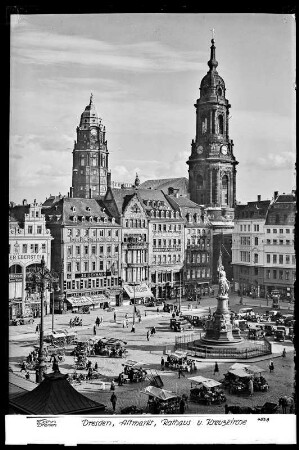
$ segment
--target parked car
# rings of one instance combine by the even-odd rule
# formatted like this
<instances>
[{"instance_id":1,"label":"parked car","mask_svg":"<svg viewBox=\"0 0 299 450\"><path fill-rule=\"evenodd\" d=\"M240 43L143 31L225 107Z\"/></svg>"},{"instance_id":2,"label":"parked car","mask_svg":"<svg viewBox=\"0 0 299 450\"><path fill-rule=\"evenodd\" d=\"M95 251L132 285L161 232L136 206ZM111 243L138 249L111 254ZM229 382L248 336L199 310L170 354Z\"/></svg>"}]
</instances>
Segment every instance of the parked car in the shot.
<instances>
[{"instance_id":1,"label":"parked car","mask_svg":"<svg viewBox=\"0 0 299 450\"><path fill-rule=\"evenodd\" d=\"M284 326L277 326L277 327L274 334L274 339L278 341L284 341L286 336L286 330Z\"/></svg>"},{"instance_id":2,"label":"parked car","mask_svg":"<svg viewBox=\"0 0 299 450\"><path fill-rule=\"evenodd\" d=\"M265 336L270 336L274 335L275 331L276 328L273 325L269 324L265 324L264 326Z\"/></svg>"},{"instance_id":3,"label":"parked car","mask_svg":"<svg viewBox=\"0 0 299 450\"><path fill-rule=\"evenodd\" d=\"M238 317L243 318L251 316L255 316L255 313L253 309L251 308L240 308L238 315Z\"/></svg>"},{"instance_id":4,"label":"parked car","mask_svg":"<svg viewBox=\"0 0 299 450\"><path fill-rule=\"evenodd\" d=\"M13 319L12 319L11 323L16 326L21 325L31 324L35 322L34 321L33 317L29 316L27 317L21 317Z\"/></svg>"},{"instance_id":5,"label":"parked car","mask_svg":"<svg viewBox=\"0 0 299 450\"><path fill-rule=\"evenodd\" d=\"M292 314L287 314L283 316L284 320L284 325L287 326L293 326L292 323L293 325L294 319L294 315Z\"/></svg>"}]
</instances>

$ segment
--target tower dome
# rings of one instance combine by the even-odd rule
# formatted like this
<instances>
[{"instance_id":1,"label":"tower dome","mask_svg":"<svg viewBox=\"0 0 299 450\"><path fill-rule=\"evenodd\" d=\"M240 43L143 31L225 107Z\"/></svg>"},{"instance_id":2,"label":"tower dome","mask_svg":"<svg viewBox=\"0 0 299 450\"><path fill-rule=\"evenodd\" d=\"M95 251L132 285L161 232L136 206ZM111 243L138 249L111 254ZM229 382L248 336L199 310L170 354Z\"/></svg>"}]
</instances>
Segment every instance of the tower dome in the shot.
<instances>
[{"instance_id":1,"label":"tower dome","mask_svg":"<svg viewBox=\"0 0 299 450\"><path fill-rule=\"evenodd\" d=\"M89 104L86 106L84 112L81 114L80 127L85 126L83 127L89 126L93 126L91 125L97 126L101 123L101 119L98 116L95 106L93 102L93 95L91 92L90 100Z\"/></svg>"},{"instance_id":2,"label":"tower dome","mask_svg":"<svg viewBox=\"0 0 299 450\"><path fill-rule=\"evenodd\" d=\"M200 85L201 95L202 96L210 95L211 94L224 95L225 91L225 84L223 79L219 75L216 69L218 65L216 58L215 53L216 48L214 44L215 42L213 38L211 41L212 45L211 46L211 52L210 59L207 63L210 69L207 73L203 78Z\"/></svg>"}]
</instances>

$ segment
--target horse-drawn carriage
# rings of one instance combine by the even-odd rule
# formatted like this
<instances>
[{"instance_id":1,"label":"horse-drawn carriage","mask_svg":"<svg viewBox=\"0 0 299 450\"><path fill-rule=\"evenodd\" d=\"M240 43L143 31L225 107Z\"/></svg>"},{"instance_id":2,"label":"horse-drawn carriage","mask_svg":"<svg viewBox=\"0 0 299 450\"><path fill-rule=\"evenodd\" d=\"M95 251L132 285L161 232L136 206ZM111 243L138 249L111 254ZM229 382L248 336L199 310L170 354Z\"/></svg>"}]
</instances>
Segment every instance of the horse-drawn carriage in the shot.
<instances>
[{"instance_id":1,"label":"horse-drawn carriage","mask_svg":"<svg viewBox=\"0 0 299 450\"><path fill-rule=\"evenodd\" d=\"M226 397L223 391L220 387L221 383L215 380L206 378L201 376L198 376L190 378L191 382L190 397L190 401L198 403L202 403L207 405L216 404L220 404L226 401ZM192 385L195 383L195 386Z\"/></svg>"}]
</instances>

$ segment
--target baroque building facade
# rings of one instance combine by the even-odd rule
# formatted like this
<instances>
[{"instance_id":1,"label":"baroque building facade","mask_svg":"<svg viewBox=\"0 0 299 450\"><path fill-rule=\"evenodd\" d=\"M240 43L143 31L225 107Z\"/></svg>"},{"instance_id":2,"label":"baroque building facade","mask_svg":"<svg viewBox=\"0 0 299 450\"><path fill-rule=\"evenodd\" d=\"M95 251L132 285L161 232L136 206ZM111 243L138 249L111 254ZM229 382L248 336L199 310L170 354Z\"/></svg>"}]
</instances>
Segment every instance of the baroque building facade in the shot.
<instances>
[{"instance_id":1,"label":"baroque building facade","mask_svg":"<svg viewBox=\"0 0 299 450\"><path fill-rule=\"evenodd\" d=\"M26 288L26 275L31 271L40 267L42 257L44 258L46 266L51 269L51 242L53 238L50 233L50 230L46 228L46 223L44 214L42 214L42 205L35 201L29 205L25 199L22 204L18 205L11 203L9 209L9 320L17 317L33 315L35 317L40 315L40 293L35 290L29 291ZM46 289L44 299L44 310L46 314L50 311L50 292Z\"/></svg>"},{"instance_id":2,"label":"baroque building facade","mask_svg":"<svg viewBox=\"0 0 299 450\"><path fill-rule=\"evenodd\" d=\"M237 205L235 213L235 228L233 232L233 257L232 262L233 268L234 290L243 295L251 295L255 297L265 297L275 290L279 291L282 298L290 300L294 298L294 284L296 276L295 270L296 268L294 242L295 208L295 193L279 195L276 191L272 200L261 200L259 195L257 201L249 202L245 205Z\"/></svg>"},{"instance_id":3,"label":"baroque building facade","mask_svg":"<svg viewBox=\"0 0 299 450\"><path fill-rule=\"evenodd\" d=\"M64 297L59 296L55 297L55 308L58 313L66 309L75 309L82 306L102 307L108 304L118 304L120 291L119 282L119 274L121 258L121 230L115 219L107 214L102 206L94 199L81 199L69 197L63 197L51 205L43 208L48 227L54 239L52 245L52 267L59 274L61 287Z\"/></svg>"}]
</instances>

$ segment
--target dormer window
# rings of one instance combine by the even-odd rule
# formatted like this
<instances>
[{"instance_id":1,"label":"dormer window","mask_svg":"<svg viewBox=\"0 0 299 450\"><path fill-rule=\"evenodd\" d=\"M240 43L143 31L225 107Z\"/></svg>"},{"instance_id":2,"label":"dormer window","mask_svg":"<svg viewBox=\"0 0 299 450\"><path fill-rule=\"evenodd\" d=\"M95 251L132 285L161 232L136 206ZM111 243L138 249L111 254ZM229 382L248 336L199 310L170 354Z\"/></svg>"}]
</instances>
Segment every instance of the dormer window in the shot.
<instances>
[{"instance_id":1,"label":"dormer window","mask_svg":"<svg viewBox=\"0 0 299 450\"><path fill-rule=\"evenodd\" d=\"M77 222L77 216L72 216L72 218L73 222Z\"/></svg>"},{"instance_id":2,"label":"dormer window","mask_svg":"<svg viewBox=\"0 0 299 450\"><path fill-rule=\"evenodd\" d=\"M87 211L90 211L91 209L88 205L86 208Z\"/></svg>"},{"instance_id":3,"label":"dormer window","mask_svg":"<svg viewBox=\"0 0 299 450\"><path fill-rule=\"evenodd\" d=\"M115 224L115 218L113 216L111 219L112 224Z\"/></svg>"},{"instance_id":4,"label":"dormer window","mask_svg":"<svg viewBox=\"0 0 299 450\"><path fill-rule=\"evenodd\" d=\"M75 206L71 206L71 209L74 213L76 210Z\"/></svg>"},{"instance_id":5,"label":"dormer window","mask_svg":"<svg viewBox=\"0 0 299 450\"><path fill-rule=\"evenodd\" d=\"M171 215L172 220L174 217L174 212L172 210L171 213L170 212Z\"/></svg>"},{"instance_id":6,"label":"dormer window","mask_svg":"<svg viewBox=\"0 0 299 450\"><path fill-rule=\"evenodd\" d=\"M91 215L89 218L89 222L93 222L93 217Z\"/></svg>"},{"instance_id":7,"label":"dormer window","mask_svg":"<svg viewBox=\"0 0 299 450\"><path fill-rule=\"evenodd\" d=\"M55 216L57 221L59 221L61 217L61 215L57 215Z\"/></svg>"},{"instance_id":8,"label":"dormer window","mask_svg":"<svg viewBox=\"0 0 299 450\"><path fill-rule=\"evenodd\" d=\"M103 220L104 223L107 223L107 217L104 217Z\"/></svg>"},{"instance_id":9,"label":"dormer window","mask_svg":"<svg viewBox=\"0 0 299 450\"><path fill-rule=\"evenodd\" d=\"M85 222L85 217L84 216L80 216L80 218L81 222Z\"/></svg>"}]
</instances>

